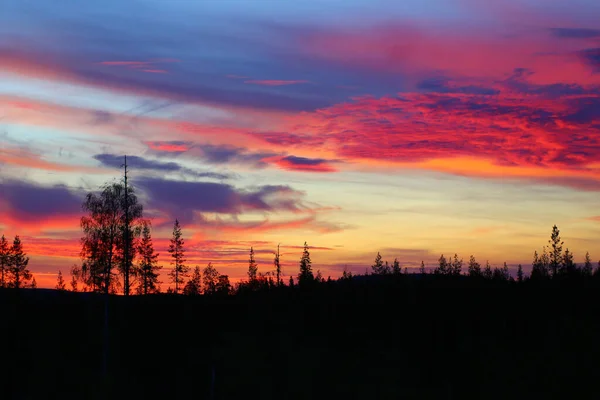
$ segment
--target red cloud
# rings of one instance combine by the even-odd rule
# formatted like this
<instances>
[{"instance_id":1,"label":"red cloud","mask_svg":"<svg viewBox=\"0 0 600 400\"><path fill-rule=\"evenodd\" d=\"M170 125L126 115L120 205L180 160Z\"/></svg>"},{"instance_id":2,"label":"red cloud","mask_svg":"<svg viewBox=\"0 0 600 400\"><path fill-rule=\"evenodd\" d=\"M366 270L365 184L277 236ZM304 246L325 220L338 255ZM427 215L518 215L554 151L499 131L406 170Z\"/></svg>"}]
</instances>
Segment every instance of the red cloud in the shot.
<instances>
[{"instance_id":1,"label":"red cloud","mask_svg":"<svg viewBox=\"0 0 600 400\"><path fill-rule=\"evenodd\" d=\"M184 152L188 151L192 146L188 143L180 141L147 141L143 143L151 149L156 151L167 152L174 152L172 153L180 152Z\"/></svg>"}]
</instances>

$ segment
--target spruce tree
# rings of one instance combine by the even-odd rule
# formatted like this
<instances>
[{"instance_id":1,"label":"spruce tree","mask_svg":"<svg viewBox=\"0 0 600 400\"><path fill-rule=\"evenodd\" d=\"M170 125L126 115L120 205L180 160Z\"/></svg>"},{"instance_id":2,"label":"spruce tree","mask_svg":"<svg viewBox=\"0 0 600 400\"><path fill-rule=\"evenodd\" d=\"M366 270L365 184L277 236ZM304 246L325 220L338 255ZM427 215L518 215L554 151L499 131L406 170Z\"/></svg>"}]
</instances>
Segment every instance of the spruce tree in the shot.
<instances>
[{"instance_id":1,"label":"spruce tree","mask_svg":"<svg viewBox=\"0 0 600 400\"><path fill-rule=\"evenodd\" d=\"M11 256L9 242L3 234L0 240L0 287L6 287L6 281L10 260L10 254Z\"/></svg>"},{"instance_id":2,"label":"spruce tree","mask_svg":"<svg viewBox=\"0 0 600 400\"><path fill-rule=\"evenodd\" d=\"M201 294L201 271L199 266L195 266L191 279L187 282L184 288L183 292L185 295L194 296Z\"/></svg>"},{"instance_id":3,"label":"spruce tree","mask_svg":"<svg viewBox=\"0 0 600 400\"><path fill-rule=\"evenodd\" d=\"M219 276L218 271L213 267L210 262L204 269L202 274L203 286L204 294L211 294L211 295L216 293Z\"/></svg>"},{"instance_id":4,"label":"spruce tree","mask_svg":"<svg viewBox=\"0 0 600 400\"><path fill-rule=\"evenodd\" d=\"M483 276L484 278L489 280L493 279L493 272L490 264L489 261L486 261L486 266L484 269Z\"/></svg>"},{"instance_id":5,"label":"spruce tree","mask_svg":"<svg viewBox=\"0 0 600 400\"><path fill-rule=\"evenodd\" d=\"M560 270L563 265L563 261L562 246L565 243L561 241L560 235L560 231L555 224L552 229L551 237L548 242L551 246L551 251L549 255L549 266L553 277L556 277Z\"/></svg>"},{"instance_id":6,"label":"spruce tree","mask_svg":"<svg viewBox=\"0 0 600 400\"><path fill-rule=\"evenodd\" d=\"M147 223L143 226L141 239L138 244L139 261L138 272L140 279L139 285L137 289L137 294L145 295L158 292L160 283L158 279L162 267L158 265L158 260L159 254L155 252L151 235L149 223Z\"/></svg>"},{"instance_id":7,"label":"spruce tree","mask_svg":"<svg viewBox=\"0 0 600 400\"><path fill-rule=\"evenodd\" d=\"M504 262L502 272L503 276L503 280L509 281L511 277L510 274L509 269L506 262Z\"/></svg>"},{"instance_id":8,"label":"spruce tree","mask_svg":"<svg viewBox=\"0 0 600 400\"><path fill-rule=\"evenodd\" d=\"M378 274L383 274L384 269L384 265L382 259L382 257L378 251L374 264L371 266L373 273L373 274L380 275Z\"/></svg>"},{"instance_id":9,"label":"spruce tree","mask_svg":"<svg viewBox=\"0 0 600 400\"><path fill-rule=\"evenodd\" d=\"M457 276L461 275L463 260L458 258L458 256L455 252L454 258L451 265L451 270L449 271L451 275L453 275Z\"/></svg>"},{"instance_id":10,"label":"spruce tree","mask_svg":"<svg viewBox=\"0 0 600 400\"><path fill-rule=\"evenodd\" d=\"M35 277L33 277L30 286L32 289L36 289L37 287L37 283Z\"/></svg>"},{"instance_id":11,"label":"spruce tree","mask_svg":"<svg viewBox=\"0 0 600 400\"><path fill-rule=\"evenodd\" d=\"M521 264L518 265L517 274L517 282L522 283L524 280L524 276L523 269Z\"/></svg>"},{"instance_id":12,"label":"spruce tree","mask_svg":"<svg viewBox=\"0 0 600 400\"><path fill-rule=\"evenodd\" d=\"M442 253L438 261L438 267L434 270L434 274L442 275L446 275L450 272L450 267L449 263Z\"/></svg>"},{"instance_id":13,"label":"spruce tree","mask_svg":"<svg viewBox=\"0 0 600 400\"><path fill-rule=\"evenodd\" d=\"M471 255L469 260L468 269L468 275L471 277L481 277L482 275L481 269L481 265L478 263L473 255Z\"/></svg>"},{"instance_id":14,"label":"spruce tree","mask_svg":"<svg viewBox=\"0 0 600 400\"><path fill-rule=\"evenodd\" d=\"M172 259L171 264L173 267L170 272L171 282L175 285L174 294L180 294L184 282L189 273L189 267L185 266L185 252L184 245L185 243L182 236L182 232L179 221L177 219L174 225L173 232L168 251L171 255Z\"/></svg>"},{"instance_id":15,"label":"spruce tree","mask_svg":"<svg viewBox=\"0 0 600 400\"><path fill-rule=\"evenodd\" d=\"M66 289L66 285L61 271L59 269L57 277L57 283L55 287L55 289L61 291L65 291Z\"/></svg>"},{"instance_id":16,"label":"spruce tree","mask_svg":"<svg viewBox=\"0 0 600 400\"><path fill-rule=\"evenodd\" d=\"M590 257L589 252L586 252L584 264L582 271L583 276L588 277L592 276L593 269L592 264L592 262Z\"/></svg>"},{"instance_id":17,"label":"spruce tree","mask_svg":"<svg viewBox=\"0 0 600 400\"><path fill-rule=\"evenodd\" d=\"M28 286L28 284L32 279L32 275L27 268L29 261L29 259L23 249L23 246L20 238L17 234L10 249L10 257L8 275L8 286L14 288L20 288Z\"/></svg>"},{"instance_id":18,"label":"spruce tree","mask_svg":"<svg viewBox=\"0 0 600 400\"><path fill-rule=\"evenodd\" d=\"M576 274L577 270L577 266L574 262L574 258L572 253L570 252L568 248L564 251L563 258L561 265L561 273L564 275L569 276L573 276Z\"/></svg>"},{"instance_id":19,"label":"spruce tree","mask_svg":"<svg viewBox=\"0 0 600 400\"><path fill-rule=\"evenodd\" d=\"M392 273L395 275L400 275L402 272L401 267L397 258L395 258L392 267Z\"/></svg>"},{"instance_id":20,"label":"spruce tree","mask_svg":"<svg viewBox=\"0 0 600 400\"><path fill-rule=\"evenodd\" d=\"M314 278L312 270L312 264L309 251L309 247L305 241L303 253L301 257L300 264L300 271L298 277L298 285L305 285L314 282Z\"/></svg>"},{"instance_id":21,"label":"spruce tree","mask_svg":"<svg viewBox=\"0 0 600 400\"><path fill-rule=\"evenodd\" d=\"M276 272L276 283L277 287L282 285L281 273L281 269L279 245L278 245L277 249L277 253L275 255L274 260L274 264Z\"/></svg>"},{"instance_id":22,"label":"spruce tree","mask_svg":"<svg viewBox=\"0 0 600 400\"><path fill-rule=\"evenodd\" d=\"M257 277L258 269L257 264L255 260L253 248L251 247L250 251L249 264L247 275L248 275L249 283L251 287L255 286L257 282Z\"/></svg>"},{"instance_id":23,"label":"spruce tree","mask_svg":"<svg viewBox=\"0 0 600 400\"><path fill-rule=\"evenodd\" d=\"M217 282L216 288L216 292L221 295L229 295L231 291L231 286L228 275L219 275Z\"/></svg>"},{"instance_id":24,"label":"spruce tree","mask_svg":"<svg viewBox=\"0 0 600 400\"><path fill-rule=\"evenodd\" d=\"M419 271L420 273L424 275L425 273L426 275L426 271L424 262L422 259L421 265Z\"/></svg>"}]
</instances>

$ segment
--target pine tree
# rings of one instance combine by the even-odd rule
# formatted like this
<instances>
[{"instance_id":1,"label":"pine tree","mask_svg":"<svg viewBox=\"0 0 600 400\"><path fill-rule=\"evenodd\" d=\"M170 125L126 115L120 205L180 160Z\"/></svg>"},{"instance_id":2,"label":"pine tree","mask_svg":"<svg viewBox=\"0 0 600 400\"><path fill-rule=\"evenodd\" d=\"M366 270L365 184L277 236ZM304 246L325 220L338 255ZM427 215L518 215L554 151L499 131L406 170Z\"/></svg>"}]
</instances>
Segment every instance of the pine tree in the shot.
<instances>
[{"instance_id":1,"label":"pine tree","mask_svg":"<svg viewBox=\"0 0 600 400\"><path fill-rule=\"evenodd\" d=\"M77 266L73 266L70 271L71 279L70 284L72 293L73 292L77 292L78 290L78 279L80 274L80 270Z\"/></svg>"},{"instance_id":2,"label":"pine tree","mask_svg":"<svg viewBox=\"0 0 600 400\"><path fill-rule=\"evenodd\" d=\"M295 285L294 280L292 276L290 276L289 279L289 286L290 288L294 288Z\"/></svg>"},{"instance_id":3,"label":"pine tree","mask_svg":"<svg viewBox=\"0 0 600 400\"><path fill-rule=\"evenodd\" d=\"M384 273L384 265L382 259L382 257L378 251L374 264L370 267L372 268L373 274L379 275Z\"/></svg>"},{"instance_id":4,"label":"pine tree","mask_svg":"<svg viewBox=\"0 0 600 400\"><path fill-rule=\"evenodd\" d=\"M321 283L325 280L324 279L320 271L321 270L317 270L316 277L315 275L315 280L317 283Z\"/></svg>"},{"instance_id":5,"label":"pine tree","mask_svg":"<svg viewBox=\"0 0 600 400\"><path fill-rule=\"evenodd\" d=\"M35 277L33 277L30 286L32 289L36 289L37 287L37 283Z\"/></svg>"},{"instance_id":6,"label":"pine tree","mask_svg":"<svg viewBox=\"0 0 600 400\"><path fill-rule=\"evenodd\" d=\"M57 283L55 287L55 289L61 291L65 291L66 289L66 285L61 271L59 269L57 277Z\"/></svg>"},{"instance_id":7,"label":"pine tree","mask_svg":"<svg viewBox=\"0 0 600 400\"><path fill-rule=\"evenodd\" d=\"M463 260L458 258L458 255L455 253L453 261L451 265L451 267L450 274L456 276L461 275Z\"/></svg>"},{"instance_id":8,"label":"pine tree","mask_svg":"<svg viewBox=\"0 0 600 400\"><path fill-rule=\"evenodd\" d=\"M27 268L29 261L29 259L23 249L23 246L20 238L17 234L10 249L10 258L8 274L8 286L14 288L19 288L26 287L29 282L32 278L32 275Z\"/></svg>"},{"instance_id":9,"label":"pine tree","mask_svg":"<svg viewBox=\"0 0 600 400\"><path fill-rule=\"evenodd\" d=\"M561 272L564 275L570 276L574 276L576 274L577 270L577 266L574 262L574 257L572 253L570 252L568 248L564 251L562 263Z\"/></svg>"},{"instance_id":10,"label":"pine tree","mask_svg":"<svg viewBox=\"0 0 600 400\"><path fill-rule=\"evenodd\" d=\"M521 264L518 265L517 276L517 280L520 284L521 283L524 281L524 276L523 269Z\"/></svg>"},{"instance_id":11,"label":"pine tree","mask_svg":"<svg viewBox=\"0 0 600 400\"><path fill-rule=\"evenodd\" d=\"M560 231L555 224L552 229L551 237L548 242L551 246L552 250L549 256L550 271L551 271L553 277L556 277L563 264L562 245L565 243L561 241L560 235Z\"/></svg>"},{"instance_id":12,"label":"pine tree","mask_svg":"<svg viewBox=\"0 0 600 400\"><path fill-rule=\"evenodd\" d=\"M173 267L169 274L171 278L171 282L175 285L174 294L180 294L184 282L189 273L189 267L185 266L185 255L184 242L180 225L178 220L176 220L174 225L173 232L168 251L171 255L172 259L171 264Z\"/></svg>"},{"instance_id":13,"label":"pine tree","mask_svg":"<svg viewBox=\"0 0 600 400\"><path fill-rule=\"evenodd\" d=\"M274 263L275 268L276 272L276 284L277 286L281 286L283 282L282 283L281 276L281 270L280 257L279 244L277 248L277 253L275 254Z\"/></svg>"},{"instance_id":14,"label":"pine tree","mask_svg":"<svg viewBox=\"0 0 600 400\"><path fill-rule=\"evenodd\" d=\"M397 258L395 258L392 267L392 273L395 275L400 275L402 272L401 267Z\"/></svg>"},{"instance_id":15,"label":"pine tree","mask_svg":"<svg viewBox=\"0 0 600 400\"><path fill-rule=\"evenodd\" d=\"M155 252L151 235L149 223L143 225L141 241L140 239L137 250L139 254L139 258L138 273L140 278L140 282L136 292L139 294L145 295L153 293L158 293L160 283L158 279L162 267L158 265L158 260L159 254Z\"/></svg>"},{"instance_id":16,"label":"pine tree","mask_svg":"<svg viewBox=\"0 0 600 400\"><path fill-rule=\"evenodd\" d=\"M216 292L219 276L218 271L213 267L210 262L204 269L202 274L204 294L215 294Z\"/></svg>"},{"instance_id":17,"label":"pine tree","mask_svg":"<svg viewBox=\"0 0 600 400\"><path fill-rule=\"evenodd\" d=\"M439 275L445 275L449 274L450 266L447 260L442 253L438 261L438 267L434 270L434 274Z\"/></svg>"},{"instance_id":18,"label":"pine tree","mask_svg":"<svg viewBox=\"0 0 600 400\"><path fill-rule=\"evenodd\" d=\"M300 264L300 271L298 277L298 285L305 285L314 282L314 278L312 270L312 265L310 257L309 249L307 244L305 241L303 253L301 257Z\"/></svg>"},{"instance_id":19,"label":"pine tree","mask_svg":"<svg viewBox=\"0 0 600 400\"><path fill-rule=\"evenodd\" d=\"M421 265L419 271L420 273L424 275L425 273L426 275L426 271L424 262L422 259Z\"/></svg>"},{"instance_id":20,"label":"pine tree","mask_svg":"<svg viewBox=\"0 0 600 400\"><path fill-rule=\"evenodd\" d=\"M489 280L493 279L493 272L490 264L489 261L486 261L486 266L484 269L483 276L484 278Z\"/></svg>"},{"instance_id":21,"label":"pine tree","mask_svg":"<svg viewBox=\"0 0 600 400\"><path fill-rule=\"evenodd\" d=\"M228 275L220 275L218 278L216 290L217 293L222 295L226 295L230 294L231 290L231 286Z\"/></svg>"},{"instance_id":22,"label":"pine tree","mask_svg":"<svg viewBox=\"0 0 600 400\"><path fill-rule=\"evenodd\" d=\"M503 280L509 281L511 277L510 274L509 269L506 262L504 262L502 272L503 276Z\"/></svg>"},{"instance_id":23,"label":"pine tree","mask_svg":"<svg viewBox=\"0 0 600 400\"><path fill-rule=\"evenodd\" d=\"M252 287L256 286L258 269L256 261L255 261L253 248L251 246L250 252L249 265L247 274L248 276L250 286Z\"/></svg>"},{"instance_id":24,"label":"pine tree","mask_svg":"<svg viewBox=\"0 0 600 400\"><path fill-rule=\"evenodd\" d=\"M0 287L6 287L6 281L10 260L10 247L8 241L3 234L0 240Z\"/></svg>"},{"instance_id":25,"label":"pine tree","mask_svg":"<svg viewBox=\"0 0 600 400\"><path fill-rule=\"evenodd\" d=\"M592 276L593 269L592 264L592 262L588 251L585 256L584 266L583 267L582 272L583 276L588 277Z\"/></svg>"},{"instance_id":26,"label":"pine tree","mask_svg":"<svg viewBox=\"0 0 600 400\"><path fill-rule=\"evenodd\" d=\"M201 294L201 271L199 266L195 266L191 279L187 282L184 288L183 293L187 295L193 296Z\"/></svg>"},{"instance_id":27,"label":"pine tree","mask_svg":"<svg viewBox=\"0 0 600 400\"><path fill-rule=\"evenodd\" d=\"M478 263L473 255L471 255L469 260L468 269L468 275L471 277L481 277L482 275L481 269L481 265Z\"/></svg>"}]
</instances>

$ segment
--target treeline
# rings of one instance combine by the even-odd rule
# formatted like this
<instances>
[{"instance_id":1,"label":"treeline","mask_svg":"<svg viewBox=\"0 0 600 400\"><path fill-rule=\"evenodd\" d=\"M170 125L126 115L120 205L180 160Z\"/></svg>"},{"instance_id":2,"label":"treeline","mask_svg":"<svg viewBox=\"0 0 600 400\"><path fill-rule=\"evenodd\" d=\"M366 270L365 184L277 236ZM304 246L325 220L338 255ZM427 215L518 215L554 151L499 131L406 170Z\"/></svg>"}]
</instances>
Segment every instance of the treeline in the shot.
<instances>
[{"instance_id":1,"label":"treeline","mask_svg":"<svg viewBox=\"0 0 600 400\"><path fill-rule=\"evenodd\" d=\"M118 182L104 185L99 193L88 193L82 205L84 214L80 222L82 232L80 256L82 263L71 268L69 285L65 281L62 271L58 271L56 289L89 292L147 295L159 293L161 285L160 276L159 254L154 247L151 231L151 222L143 216L144 209L126 178L123 183ZM318 284L326 281L320 271L313 272L309 249L306 241L299 263L299 273L284 280L282 274L279 246L274 254L273 268L265 273L259 272L252 247L249 253L247 279L232 285L228 275L220 274L211 263L203 268L196 266L192 269L187 265L185 241L179 221L175 220L168 250L171 260L166 293L191 295L210 294L227 295L247 291L253 291L275 287ZM600 275L600 260L594 270L589 253L586 253L584 262L581 266L574 262L574 255L567 247L565 251L558 227L554 226L547 246L543 246L542 253L534 252L530 276L526 276L520 263L514 277L505 262L502 268L492 267L488 261L482 266L472 254L466 263L457 255L446 258L442 253L434 270L428 271L423 260L417 273L424 275L455 277L467 276L473 279L509 282L585 279ZM3 235L0 244L0 260L1 286L15 288L36 287L35 279L27 268L29 260L24 251L20 238L16 236L11 246ZM409 274L407 267L402 268L397 258L391 265L378 253L370 270L365 271L365 275L398 276ZM360 277L345 269L340 280L349 280Z\"/></svg>"}]
</instances>

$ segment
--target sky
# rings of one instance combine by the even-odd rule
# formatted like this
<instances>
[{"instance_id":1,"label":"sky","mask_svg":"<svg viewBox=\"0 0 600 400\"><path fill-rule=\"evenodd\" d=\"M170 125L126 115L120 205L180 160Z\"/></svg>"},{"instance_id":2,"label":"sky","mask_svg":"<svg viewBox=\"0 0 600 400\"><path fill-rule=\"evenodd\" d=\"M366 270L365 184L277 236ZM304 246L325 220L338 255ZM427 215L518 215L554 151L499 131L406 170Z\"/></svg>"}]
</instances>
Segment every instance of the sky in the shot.
<instances>
[{"instance_id":1,"label":"sky","mask_svg":"<svg viewBox=\"0 0 600 400\"><path fill-rule=\"evenodd\" d=\"M39 287L53 287L59 268L64 274L79 261L81 207L85 194L120 176L123 155L129 155L130 180L152 221L155 244L166 273L170 267L166 250L175 218L181 220L189 267L210 263L235 281L245 276L250 246L256 251L260 273L273 270L273 253L280 243L285 276L296 274L304 241L310 246L314 269L334 278L346 268L362 274L379 252L390 262L397 257L403 267L418 268L422 259L431 269L440 255L474 256L481 262L530 268L533 252L546 244L554 223L579 263L588 250L594 260L600 259L600 4L593 0L403 0L206 1L108 0L102 2L2 0L0 10L0 234L21 236Z\"/></svg>"}]
</instances>

